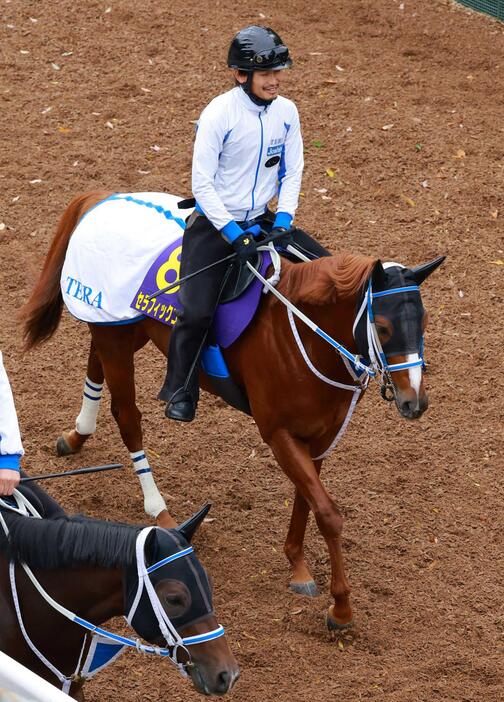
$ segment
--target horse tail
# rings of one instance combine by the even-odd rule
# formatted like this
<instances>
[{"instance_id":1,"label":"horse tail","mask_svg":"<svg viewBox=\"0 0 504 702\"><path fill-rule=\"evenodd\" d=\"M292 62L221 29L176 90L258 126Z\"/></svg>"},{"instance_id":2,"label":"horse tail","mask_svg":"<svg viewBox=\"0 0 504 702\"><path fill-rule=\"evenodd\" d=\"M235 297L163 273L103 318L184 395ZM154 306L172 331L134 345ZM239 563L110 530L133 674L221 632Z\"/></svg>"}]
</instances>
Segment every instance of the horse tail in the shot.
<instances>
[{"instance_id":1,"label":"horse tail","mask_svg":"<svg viewBox=\"0 0 504 702\"><path fill-rule=\"evenodd\" d=\"M64 212L60 220L54 237L52 241L39 278L33 290L29 299L22 309L20 315L23 322L23 334L26 351L51 338L58 326L61 318L63 303L60 285L60 278L70 237L81 216L93 205L107 197L111 193L95 191L78 195L70 203Z\"/></svg>"}]
</instances>

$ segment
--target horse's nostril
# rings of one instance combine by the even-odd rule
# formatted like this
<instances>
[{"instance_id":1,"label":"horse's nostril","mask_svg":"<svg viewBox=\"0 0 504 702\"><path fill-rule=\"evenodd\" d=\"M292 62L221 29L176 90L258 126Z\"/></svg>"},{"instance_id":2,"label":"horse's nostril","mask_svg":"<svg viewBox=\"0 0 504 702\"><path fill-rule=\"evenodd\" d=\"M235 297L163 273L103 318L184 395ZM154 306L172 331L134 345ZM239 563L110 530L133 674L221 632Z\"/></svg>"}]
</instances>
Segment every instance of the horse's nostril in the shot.
<instances>
[{"instance_id":1,"label":"horse's nostril","mask_svg":"<svg viewBox=\"0 0 504 702\"><path fill-rule=\"evenodd\" d=\"M226 692L229 688L231 681L232 677L228 671L222 671L217 675L216 687L216 691L221 693Z\"/></svg>"}]
</instances>

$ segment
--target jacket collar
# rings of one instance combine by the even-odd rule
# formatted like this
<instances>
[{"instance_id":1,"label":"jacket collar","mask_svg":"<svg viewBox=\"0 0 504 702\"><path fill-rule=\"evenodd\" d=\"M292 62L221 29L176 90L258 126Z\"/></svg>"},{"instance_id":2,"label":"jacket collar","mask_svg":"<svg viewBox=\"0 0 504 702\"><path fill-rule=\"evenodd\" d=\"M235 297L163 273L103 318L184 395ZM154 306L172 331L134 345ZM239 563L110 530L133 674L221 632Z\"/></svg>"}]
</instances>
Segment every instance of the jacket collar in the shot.
<instances>
[{"instance_id":1,"label":"jacket collar","mask_svg":"<svg viewBox=\"0 0 504 702\"><path fill-rule=\"evenodd\" d=\"M242 88L237 86L233 90L237 100L247 109L256 113L261 113L265 111L265 106L260 106L255 104L244 91ZM266 107L271 107L270 105Z\"/></svg>"}]
</instances>

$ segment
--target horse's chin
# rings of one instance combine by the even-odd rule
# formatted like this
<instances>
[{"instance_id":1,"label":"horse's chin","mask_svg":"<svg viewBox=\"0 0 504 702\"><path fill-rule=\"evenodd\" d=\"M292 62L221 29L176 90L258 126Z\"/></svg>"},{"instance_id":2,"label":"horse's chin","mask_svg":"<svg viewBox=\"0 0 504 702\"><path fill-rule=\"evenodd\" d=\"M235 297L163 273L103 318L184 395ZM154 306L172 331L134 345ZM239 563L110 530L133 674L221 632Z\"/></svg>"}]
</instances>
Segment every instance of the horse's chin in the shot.
<instances>
[{"instance_id":1,"label":"horse's chin","mask_svg":"<svg viewBox=\"0 0 504 702\"><path fill-rule=\"evenodd\" d=\"M193 665L188 670L189 675L196 691L201 694L207 696L222 696L231 690L239 675L239 673L231 675L226 673L226 682L224 682L222 674L219 677L218 683L215 685L209 685L204 679L197 665Z\"/></svg>"}]
</instances>

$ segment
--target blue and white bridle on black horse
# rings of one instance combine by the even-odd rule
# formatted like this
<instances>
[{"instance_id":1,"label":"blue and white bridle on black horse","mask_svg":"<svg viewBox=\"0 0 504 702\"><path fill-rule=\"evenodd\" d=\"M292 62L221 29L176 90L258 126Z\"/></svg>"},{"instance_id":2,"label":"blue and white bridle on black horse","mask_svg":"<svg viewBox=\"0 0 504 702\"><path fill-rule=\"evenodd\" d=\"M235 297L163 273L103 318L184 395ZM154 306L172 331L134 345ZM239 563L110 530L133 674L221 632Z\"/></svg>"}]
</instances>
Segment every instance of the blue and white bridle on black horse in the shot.
<instances>
[{"instance_id":1,"label":"blue and white bridle on black horse","mask_svg":"<svg viewBox=\"0 0 504 702\"><path fill-rule=\"evenodd\" d=\"M128 647L143 653L154 654L170 660L176 665L182 675L186 678L188 669L192 666L190 653L188 647L222 637L225 629L221 626L197 636L181 637L174 625L164 610L151 581L151 573L171 565L180 559L190 557L194 550L190 545L149 566L145 562L145 544L150 534L158 528L153 526L141 530L138 534L136 542L136 557L138 584L135 597L127 615L127 621L131 624L137 613L139 603L145 591L160 632L166 643L166 647L142 644L138 639L134 640L105 630L80 617L57 602L48 594L37 579L27 564L21 563L22 567L37 590L46 602L55 610L92 634L92 639L86 659L82 660L87 640L87 634L84 638L83 644L74 674L70 676L65 675L49 661L33 642L27 632L22 618L16 584L15 565L14 560L9 563L9 571L12 595L20 629L27 644L32 651L59 680L63 691L68 693L73 682L82 682L90 678L112 662ZM24 516L41 517L37 510L21 492L15 489L13 497L15 504L0 498L0 506ZM209 598L202 595L205 600L204 614L212 614ZM6 535L10 535L7 524L0 511L0 522ZM186 661L181 662L178 657L181 651L185 652Z\"/></svg>"}]
</instances>

